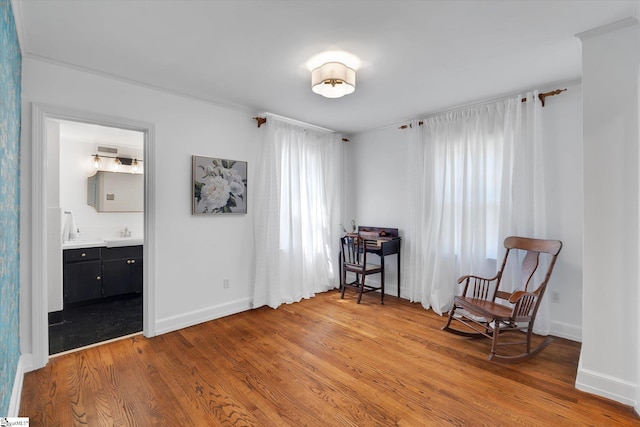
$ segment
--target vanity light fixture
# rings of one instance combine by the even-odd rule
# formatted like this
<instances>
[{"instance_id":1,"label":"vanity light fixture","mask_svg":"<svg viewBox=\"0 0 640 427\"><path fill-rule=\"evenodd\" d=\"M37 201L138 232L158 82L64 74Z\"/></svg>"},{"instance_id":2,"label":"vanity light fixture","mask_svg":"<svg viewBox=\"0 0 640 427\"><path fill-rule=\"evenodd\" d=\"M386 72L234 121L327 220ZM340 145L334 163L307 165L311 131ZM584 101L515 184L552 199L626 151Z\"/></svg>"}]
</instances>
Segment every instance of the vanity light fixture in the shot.
<instances>
[{"instance_id":1,"label":"vanity light fixture","mask_svg":"<svg viewBox=\"0 0 640 427\"><path fill-rule=\"evenodd\" d=\"M133 173L138 173L142 166L143 161L136 158L129 157L115 156L92 154L91 156L94 168L97 170L102 166L102 158L109 158L114 159L114 163L113 170L118 171L125 171Z\"/></svg>"},{"instance_id":2,"label":"vanity light fixture","mask_svg":"<svg viewBox=\"0 0 640 427\"><path fill-rule=\"evenodd\" d=\"M356 82L355 70L340 62L327 62L322 65L312 70L311 74L312 84L312 91L325 97L330 98L338 98L351 93L355 91L355 80Z\"/></svg>"}]
</instances>

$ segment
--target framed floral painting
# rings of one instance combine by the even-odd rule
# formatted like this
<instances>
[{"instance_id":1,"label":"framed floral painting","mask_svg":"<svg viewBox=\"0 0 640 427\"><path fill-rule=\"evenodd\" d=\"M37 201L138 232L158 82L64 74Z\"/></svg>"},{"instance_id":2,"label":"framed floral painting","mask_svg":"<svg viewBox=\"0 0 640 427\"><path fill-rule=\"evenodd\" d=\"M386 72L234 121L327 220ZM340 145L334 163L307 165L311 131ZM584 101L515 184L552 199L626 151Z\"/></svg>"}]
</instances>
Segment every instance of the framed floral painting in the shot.
<instances>
[{"instance_id":1,"label":"framed floral painting","mask_svg":"<svg viewBox=\"0 0 640 427\"><path fill-rule=\"evenodd\" d=\"M193 155L192 159L193 163L192 169L193 181L193 214L247 214L247 162L198 156Z\"/></svg>"}]
</instances>

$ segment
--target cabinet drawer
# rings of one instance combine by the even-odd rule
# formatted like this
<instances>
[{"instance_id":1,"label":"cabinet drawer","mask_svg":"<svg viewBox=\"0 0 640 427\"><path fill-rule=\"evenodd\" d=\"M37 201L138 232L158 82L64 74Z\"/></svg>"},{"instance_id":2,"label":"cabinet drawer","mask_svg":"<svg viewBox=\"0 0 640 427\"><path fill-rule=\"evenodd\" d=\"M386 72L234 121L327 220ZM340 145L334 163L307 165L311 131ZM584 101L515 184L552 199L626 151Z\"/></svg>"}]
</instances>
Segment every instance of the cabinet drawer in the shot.
<instances>
[{"instance_id":1,"label":"cabinet drawer","mask_svg":"<svg viewBox=\"0 0 640 427\"><path fill-rule=\"evenodd\" d=\"M103 261L106 260L124 259L135 258L141 258L143 255L143 246L125 246L127 247L107 248L103 249L102 253L102 257Z\"/></svg>"},{"instance_id":2,"label":"cabinet drawer","mask_svg":"<svg viewBox=\"0 0 640 427\"><path fill-rule=\"evenodd\" d=\"M100 260L100 254L101 248L84 248L80 249L70 249L64 250L64 261L67 262L85 261L92 260Z\"/></svg>"}]
</instances>

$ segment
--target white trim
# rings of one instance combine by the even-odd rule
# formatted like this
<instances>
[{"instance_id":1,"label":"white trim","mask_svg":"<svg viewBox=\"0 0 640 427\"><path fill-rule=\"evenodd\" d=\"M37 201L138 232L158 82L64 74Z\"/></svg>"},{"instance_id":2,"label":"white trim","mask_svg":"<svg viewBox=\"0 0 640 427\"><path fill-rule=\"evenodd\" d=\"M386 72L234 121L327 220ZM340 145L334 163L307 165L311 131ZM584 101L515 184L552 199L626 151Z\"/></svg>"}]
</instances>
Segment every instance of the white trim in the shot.
<instances>
[{"instance_id":1,"label":"white trim","mask_svg":"<svg viewBox=\"0 0 640 427\"><path fill-rule=\"evenodd\" d=\"M583 40L595 37L627 27L638 25L638 20L634 17L627 17L627 18L582 32L576 34L575 36L581 40Z\"/></svg>"},{"instance_id":2,"label":"white trim","mask_svg":"<svg viewBox=\"0 0 640 427\"><path fill-rule=\"evenodd\" d=\"M580 326L556 321L551 321L550 326L550 333L551 335L577 342L582 342L582 329Z\"/></svg>"},{"instance_id":3,"label":"white trim","mask_svg":"<svg viewBox=\"0 0 640 427\"><path fill-rule=\"evenodd\" d=\"M582 357L581 355L575 385L577 389L583 391L610 399L626 405L637 407L638 403L635 398L637 385L633 383L617 378L586 369L582 367Z\"/></svg>"},{"instance_id":4,"label":"white trim","mask_svg":"<svg viewBox=\"0 0 640 427\"><path fill-rule=\"evenodd\" d=\"M48 360L48 318L47 257L46 239L47 235L46 206L47 145L46 136L46 119L47 113L39 104L32 104L32 202L31 209L32 213L31 236L31 269L32 273L31 280L32 319L31 323L32 329L32 356L34 369L44 367Z\"/></svg>"},{"instance_id":5,"label":"white trim","mask_svg":"<svg viewBox=\"0 0 640 427\"><path fill-rule=\"evenodd\" d=\"M155 277L155 124L57 106L34 103L32 109L32 218L31 261L32 281L31 286L32 308L32 363L30 369L39 369L47 364L49 357L48 353L47 256L46 196L47 162L46 119L50 118L68 120L138 131L145 133L145 167L144 256L143 330L146 337L155 336L155 289L153 285Z\"/></svg>"},{"instance_id":6,"label":"white trim","mask_svg":"<svg viewBox=\"0 0 640 427\"><path fill-rule=\"evenodd\" d=\"M179 91L141 81L102 71L68 62L29 52L24 50L22 54L22 60L27 59L47 63L56 66L98 76L115 81L130 84L139 87L187 99L194 100L222 108L229 109L248 114L255 114L255 110L244 106L206 98L197 95Z\"/></svg>"},{"instance_id":7,"label":"white trim","mask_svg":"<svg viewBox=\"0 0 640 427\"><path fill-rule=\"evenodd\" d=\"M144 184L145 188L144 201L144 234L143 257L144 262L143 279L143 332L145 337L149 338L156 335L156 307L155 276L156 270L155 266L156 240L156 217L155 213L156 199L156 161L155 126L152 124L147 126L145 134L144 145L144 155L145 159L144 172Z\"/></svg>"},{"instance_id":8,"label":"white trim","mask_svg":"<svg viewBox=\"0 0 640 427\"><path fill-rule=\"evenodd\" d=\"M11 6L13 13L14 20L19 43L22 56L27 51L26 44L26 33L23 15L22 2L17 0L11 0Z\"/></svg>"},{"instance_id":9,"label":"white trim","mask_svg":"<svg viewBox=\"0 0 640 427\"><path fill-rule=\"evenodd\" d=\"M18 361L16 372L8 409L7 417L18 417L20 407L24 376L25 372L28 372L31 364L31 355L21 355Z\"/></svg>"},{"instance_id":10,"label":"white trim","mask_svg":"<svg viewBox=\"0 0 640 427\"><path fill-rule=\"evenodd\" d=\"M163 319L159 319L156 324L156 330L158 335L174 331L198 324L246 311L251 309L251 298L243 298L238 300L185 313Z\"/></svg>"}]
</instances>

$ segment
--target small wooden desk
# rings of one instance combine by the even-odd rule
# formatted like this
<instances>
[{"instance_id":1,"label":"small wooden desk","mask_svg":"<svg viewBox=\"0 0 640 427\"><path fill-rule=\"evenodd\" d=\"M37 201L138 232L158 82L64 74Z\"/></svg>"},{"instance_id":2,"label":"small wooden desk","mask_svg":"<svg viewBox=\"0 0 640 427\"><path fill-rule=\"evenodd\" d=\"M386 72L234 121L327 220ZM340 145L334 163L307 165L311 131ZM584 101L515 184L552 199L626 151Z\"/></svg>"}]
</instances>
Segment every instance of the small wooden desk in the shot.
<instances>
[{"instance_id":1,"label":"small wooden desk","mask_svg":"<svg viewBox=\"0 0 640 427\"><path fill-rule=\"evenodd\" d=\"M390 255L397 254L397 285L398 283L397 294L400 298L401 268L401 240L397 228L391 228L367 226L358 226L358 234L363 238L377 241L377 245L367 245L366 249L367 252L377 254L380 258L381 265L383 266L383 275L384 273L384 257Z\"/></svg>"}]
</instances>

